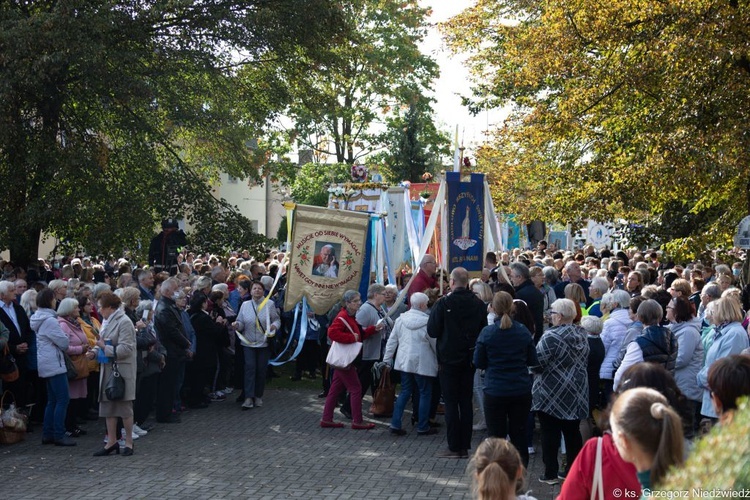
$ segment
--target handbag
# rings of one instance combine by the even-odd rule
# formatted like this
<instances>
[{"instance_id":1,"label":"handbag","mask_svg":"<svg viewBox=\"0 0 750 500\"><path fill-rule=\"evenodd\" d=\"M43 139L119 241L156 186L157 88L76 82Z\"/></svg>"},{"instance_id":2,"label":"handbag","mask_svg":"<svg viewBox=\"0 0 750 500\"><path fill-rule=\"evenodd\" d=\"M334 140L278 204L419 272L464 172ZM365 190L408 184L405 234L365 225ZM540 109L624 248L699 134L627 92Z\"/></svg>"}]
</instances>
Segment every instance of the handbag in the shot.
<instances>
[{"instance_id":1,"label":"handbag","mask_svg":"<svg viewBox=\"0 0 750 500\"><path fill-rule=\"evenodd\" d=\"M125 382L119 371L117 363L116 347L113 350L114 355L111 372L105 384L105 395L109 401L114 401L122 400L125 395Z\"/></svg>"},{"instance_id":2,"label":"handbag","mask_svg":"<svg viewBox=\"0 0 750 500\"><path fill-rule=\"evenodd\" d=\"M590 500L604 500L602 466L602 456L603 438L598 436L597 440L597 444L594 475L593 478Z\"/></svg>"},{"instance_id":3,"label":"handbag","mask_svg":"<svg viewBox=\"0 0 750 500\"><path fill-rule=\"evenodd\" d=\"M61 351L64 359L67 371L67 380L76 380L78 377L78 372L75 365L68 354L63 351Z\"/></svg>"},{"instance_id":4,"label":"handbag","mask_svg":"<svg viewBox=\"0 0 750 500\"><path fill-rule=\"evenodd\" d=\"M84 354L78 355L69 355L70 359L77 373L75 380L85 379L89 376L90 372L88 361Z\"/></svg>"},{"instance_id":5,"label":"handbag","mask_svg":"<svg viewBox=\"0 0 750 500\"><path fill-rule=\"evenodd\" d=\"M7 342L0 357L0 379L5 382L15 382L19 377L19 371L14 356L11 354Z\"/></svg>"},{"instance_id":6,"label":"handbag","mask_svg":"<svg viewBox=\"0 0 750 500\"><path fill-rule=\"evenodd\" d=\"M333 341L326 358L326 363L332 367L340 369L346 368L352 364L359 354L362 348L362 342L344 343ZM343 318L339 318L347 327L353 335L357 336L348 323Z\"/></svg>"},{"instance_id":7,"label":"handbag","mask_svg":"<svg viewBox=\"0 0 750 500\"><path fill-rule=\"evenodd\" d=\"M395 399L395 385L391 383L390 370L388 367L384 367L383 372L380 378L380 381L373 398L373 402L370 408L370 412L376 417L390 417L393 415Z\"/></svg>"}]
</instances>

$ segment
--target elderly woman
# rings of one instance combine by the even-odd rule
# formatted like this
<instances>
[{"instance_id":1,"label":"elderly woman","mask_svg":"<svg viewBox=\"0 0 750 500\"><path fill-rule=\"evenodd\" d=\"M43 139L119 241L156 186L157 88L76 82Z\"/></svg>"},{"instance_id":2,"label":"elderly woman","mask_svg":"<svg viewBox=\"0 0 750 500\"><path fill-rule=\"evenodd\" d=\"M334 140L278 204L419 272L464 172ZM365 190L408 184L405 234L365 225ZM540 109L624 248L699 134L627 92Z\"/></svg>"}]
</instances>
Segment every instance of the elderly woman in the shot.
<instances>
[{"instance_id":1,"label":"elderly woman","mask_svg":"<svg viewBox=\"0 0 750 500\"><path fill-rule=\"evenodd\" d=\"M697 381L703 390L701 414L715 420L719 417L713 405L711 395L711 388L708 383L708 374L712 364L718 360L734 354L740 354L743 350L748 348L748 338L747 331L742 327L743 315L741 305L738 300L733 297L722 297L716 301L712 313L712 320L715 325L702 369L698 372Z\"/></svg>"},{"instance_id":2,"label":"elderly woman","mask_svg":"<svg viewBox=\"0 0 750 500\"><path fill-rule=\"evenodd\" d=\"M192 297L190 307L188 311L191 323L196 333L196 353L187 373L190 389L190 394L188 398L188 406L192 408L206 408L208 399L218 401L226 399L222 392L219 396L213 390L213 384L218 364L219 353L228 343L226 320L222 315L209 315L208 308L209 299L203 293L197 293ZM221 292L218 293L221 298Z\"/></svg>"},{"instance_id":3,"label":"elderly woman","mask_svg":"<svg viewBox=\"0 0 750 500\"><path fill-rule=\"evenodd\" d=\"M549 313L551 305L556 299L556 295L545 274L544 269L537 266L535 266L530 269L530 277L536 288L540 290L544 297L543 313L544 323L544 329L547 329L551 323L550 322ZM549 274L553 274L552 280L556 283L556 277L557 271L552 267L547 266L550 268Z\"/></svg>"},{"instance_id":4,"label":"elderly woman","mask_svg":"<svg viewBox=\"0 0 750 500\"><path fill-rule=\"evenodd\" d=\"M678 344L678 352L675 367L675 380L680 390L684 394L688 401L690 421L685 422L686 437L691 440L700 420L699 413L702 397L702 389L697 382L697 375L702 367L704 355L701 339L701 320L695 317L694 307L686 295L675 295L667 306L667 318L670 322L669 327L675 336ZM672 286L679 281L685 280L675 280Z\"/></svg>"},{"instance_id":5,"label":"elderly woman","mask_svg":"<svg viewBox=\"0 0 750 500\"><path fill-rule=\"evenodd\" d=\"M99 332L101 328L100 322L92 315L93 305L89 297L80 297L78 300L79 313L78 322L87 339L90 348L94 348L99 337ZM87 411L86 418L90 420L94 420L98 419L98 402L96 399L99 387L99 363L94 360L89 360L89 376L87 379L87 390L88 394L87 403Z\"/></svg>"},{"instance_id":6,"label":"elderly woman","mask_svg":"<svg viewBox=\"0 0 750 500\"><path fill-rule=\"evenodd\" d=\"M71 298L67 298L62 300L58 308L58 322L63 332L68 336L69 344L66 352L72 358L84 356L90 349L87 337L78 321L80 314L78 300ZM66 416L66 425L67 433L72 437L79 437L87 433L77 425L77 418L85 415L87 392L87 375L82 377L80 373L78 379L68 381L70 399Z\"/></svg>"},{"instance_id":7,"label":"elderly woman","mask_svg":"<svg viewBox=\"0 0 750 500\"><path fill-rule=\"evenodd\" d=\"M67 296L67 284L64 280L60 279L56 279L49 282L48 288L53 291L55 300L57 305Z\"/></svg>"},{"instance_id":8,"label":"elderly woman","mask_svg":"<svg viewBox=\"0 0 750 500\"><path fill-rule=\"evenodd\" d=\"M143 321L139 326L140 319L137 315L136 310L140 302L140 292L138 288L130 286L122 289L120 296L123 306L125 315L131 320L136 329L144 327Z\"/></svg>"},{"instance_id":9,"label":"elderly woman","mask_svg":"<svg viewBox=\"0 0 750 500\"><path fill-rule=\"evenodd\" d=\"M326 428L343 428L343 423L333 421L333 412L341 392L345 387L349 394L352 416L352 429L365 430L374 428L375 424L363 422L361 406L362 389L356 368L353 363L346 367L335 369L332 382L326 398L323 414L320 426ZM359 342L376 335L383 329L383 324L374 325L364 328L357 322L356 317L362 303L359 292L347 289L342 298L343 307L331 323L328 330L328 336L330 340L344 344Z\"/></svg>"},{"instance_id":10,"label":"elderly woman","mask_svg":"<svg viewBox=\"0 0 750 500\"><path fill-rule=\"evenodd\" d=\"M678 354L677 341L672 331L660 325L663 315L662 307L658 302L652 299L647 299L638 307L637 314L638 319L644 326L642 333L628 344L626 353L620 366L615 373L613 389L617 390L623 374L630 366L642 362L649 362L659 364L665 367L674 376L676 358Z\"/></svg>"},{"instance_id":11,"label":"elderly woman","mask_svg":"<svg viewBox=\"0 0 750 500\"><path fill-rule=\"evenodd\" d=\"M273 301L268 301L263 305L265 290L262 284L257 281L252 284L250 292L251 300L245 301L240 308L237 319L233 325L236 331L242 334L240 338L244 354L244 392L245 398L241 409L246 410L263 405L262 397L264 393L267 367L270 359L270 351L267 338L275 334L280 325L280 319Z\"/></svg>"},{"instance_id":12,"label":"elderly woman","mask_svg":"<svg viewBox=\"0 0 750 500\"><path fill-rule=\"evenodd\" d=\"M65 435L65 420L69 399L69 389L66 364L62 353L68 349L69 341L68 337L60 327L55 310L56 304L55 292L48 288L38 293L37 298L38 309L30 319L31 328L36 332L38 371L39 377L45 379L47 391L47 403L44 416L42 444L54 444L58 446L75 446L76 442Z\"/></svg>"},{"instance_id":13,"label":"elderly woman","mask_svg":"<svg viewBox=\"0 0 750 500\"><path fill-rule=\"evenodd\" d=\"M397 318L407 310L406 304L402 301L396 305L396 300L398 296L398 286L391 284L385 286L383 307L388 313L392 320L395 322ZM391 312L395 307L395 311Z\"/></svg>"},{"instance_id":14,"label":"elderly woman","mask_svg":"<svg viewBox=\"0 0 750 500\"><path fill-rule=\"evenodd\" d=\"M568 299L559 299L552 304L551 315L554 327L544 333L536 347L538 365L534 369L535 375L532 390L532 410L537 411L541 426L543 459L545 471L540 481L549 484L556 484L565 477L565 473L560 474L557 456L560 443L560 434L563 434L567 449L567 460L568 466L573 463L582 446L582 438L579 428L580 420L586 418L589 412L587 367L589 352L589 346L586 332L580 327L573 324L577 311L574 303Z\"/></svg>"},{"instance_id":15,"label":"elderly woman","mask_svg":"<svg viewBox=\"0 0 750 500\"><path fill-rule=\"evenodd\" d=\"M504 437L509 435L513 444L520 452L524 465L527 466L529 458L526 436L526 425L531 405L531 396L532 382L529 376L529 367L538 365L536 352L531 331L524 325L512 319L513 299L507 292L500 291L495 294L491 305L497 316L493 324L484 328L478 337L473 361L477 369L485 370L484 384L481 388L484 393L484 409L489 437Z\"/></svg>"},{"instance_id":16,"label":"elderly woman","mask_svg":"<svg viewBox=\"0 0 750 500\"><path fill-rule=\"evenodd\" d=\"M602 297L601 308L603 312L610 315L604 322L602 331L600 336L605 348L605 356L600 369L600 379L605 389L603 393L606 402L611 393L614 380L615 363L629 328L632 323L629 312L631 298L629 293L623 290L616 290L606 294Z\"/></svg>"},{"instance_id":17,"label":"elderly woman","mask_svg":"<svg viewBox=\"0 0 750 500\"><path fill-rule=\"evenodd\" d=\"M133 455L133 400L135 399L137 366L136 334L133 324L121 308L121 299L112 293L106 292L99 297L98 309L104 320L96 348L87 355L92 359L102 351L106 357L106 363L102 363L100 369L101 376L99 398L100 404L99 415L106 418L107 442L104 448L94 453L94 456L104 456L113 453L120 453L116 430L118 417L122 418L125 435L124 457ZM107 398L105 390L106 384L112 373L113 360L117 363L120 374L125 383L125 393L123 399L112 401Z\"/></svg>"},{"instance_id":18,"label":"elderly woman","mask_svg":"<svg viewBox=\"0 0 750 500\"><path fill-rule=\"evenodd\" d=\"M437 375L436 341L427 335L427 322L430 316L426 313L428 300L427 296L419 291L410 297L411 309L403 314L396 322L386 346L384 360L401 373L401 390L395 405L390 427L390 433L401 436L407 433L402 427L402 418L404 410L413 393L419 393L417 434L422 435L436 434L437 430L430 427L429 418L433 381Z\"/></svg>"},{"instance_id":19,"label":"elderly woman","mask_svg":"<svg viewBox=\"0 0 750 500\"><path fill-rule=\"evenodd\" d=\"M592 280L589 288L589 292L592 302L593 303L582 311L584 316L590 315L602 318L603 314L601 310L601 300L606 292L607 293L610 287L609 283L606 277L597 276Z\"/></svg>"}]
</instances>

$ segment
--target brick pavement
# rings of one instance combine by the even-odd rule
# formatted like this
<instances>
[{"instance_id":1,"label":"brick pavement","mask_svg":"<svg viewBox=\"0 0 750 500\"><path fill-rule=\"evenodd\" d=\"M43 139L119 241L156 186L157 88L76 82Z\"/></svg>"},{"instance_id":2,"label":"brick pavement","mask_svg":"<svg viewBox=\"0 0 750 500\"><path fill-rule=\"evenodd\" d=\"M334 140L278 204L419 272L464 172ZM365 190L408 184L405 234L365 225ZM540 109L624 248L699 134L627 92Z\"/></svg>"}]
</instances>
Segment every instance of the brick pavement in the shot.
<instances>
[{"instance_id":1,"label":"brick pavement","mask_svg":"<svg viewBox=\"0 0 750 500\"><path fill-rule=\"evenodd\" d=\"M77 447L69 448L42 446L40 428L28 435L25 442L10 446L0 445L0 469L2 473L4 499L117 498L242 498L265 499L294 498L357 499L470 498L465 460L435 458L435 453L447 448L444 426L437 436L418 437L412 427L408 436L396 437L388 432L388 419L365 419L378 424L375 430L323 429L318 426L323 404L314 391L269 389L264 398L264 407L242 412L231 394L226 402L214 403L207 409L186 411L180 424L160 424L148 435L135 442L135 456L92 457L92 453L102 446L103 426L101 422L88 424L89 435L79 438ZM543 470L539 453L531 457L528 486L533 497L551 500L559 491L559 486L551 487L536 481ZM475 446L485 433L474 432ZM336 419L343 419L337 410Z\"/></svg>"}]
</instances>

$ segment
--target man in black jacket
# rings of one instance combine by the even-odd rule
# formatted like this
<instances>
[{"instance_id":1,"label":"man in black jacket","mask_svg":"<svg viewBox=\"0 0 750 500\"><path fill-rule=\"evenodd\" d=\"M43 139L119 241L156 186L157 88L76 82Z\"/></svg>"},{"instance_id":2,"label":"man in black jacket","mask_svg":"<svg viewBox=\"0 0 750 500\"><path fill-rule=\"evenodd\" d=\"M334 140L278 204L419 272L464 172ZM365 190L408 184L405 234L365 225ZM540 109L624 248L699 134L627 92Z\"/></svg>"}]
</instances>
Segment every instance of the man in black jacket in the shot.
<instances>
[{"instance_id":1,"label":"man in black jacket","mask_svg":"<svg viewBox=\"0 0 750 500\"><path fill-rule=\"evenodd\" d=\"M16 288L13 281L1 281L0 286L0 321L9 331L8 347L11 355L15 358L19 373L19 377L15 382L4 382L4 388L13 392L17 406L21 408L35 401L29 401L29 382L38 381L35 370L29 370L29 364L28 353L30 344L34 341L34 333L30 326L29 320L23 308L15 302L16 296ZM31 366L36 366L36 360L32 360ZM30 371L35 372L30 375Z\"/></svg>"},{"instance_id":2,"label":"man in black jacket","mask_svg":"<svg viewBox=\"0 0 750 500\"><path fill-rule=\"evenodd\" d=\"M445 416L449 449L437 455L446 458L467 458L471 443L473 419L473 405L472 401L474 368L472 364L474 350L479 333L487 323L486 317L487 313L485 304L468 288L469 276L465 268L458 267L451 272L450 281L451 293L436 302L430 314L427 329L430 336L437 339L437 353L440 382L445 405Z\"/></svg>"},{"instance_id":3,"label":"man in black jacket","mask_svg":"<svg viewBox=\"0 0 750 500\"><path fill-rule=\"evenodd\" d=\"M530 276L529 268L523 262L515 262L510 264L510 279L515 289L515 298L524 301L528 307L534 320L535 325L534 338L536 344L543 334L544 320L544 296L540 290L536 288Z\"/></svg>"},{"instance_id":4,"label":"man in black jacket","mask_svg":"<svg viewBox=\"0 0 750 500\"><path fill-rule=\"evenodd\" d=\"M178 281L172 277L161 283L161 298L157 304L154 319L154 327L160 343L166 350L166 363L159 379L156 408L156 421L162 423L177 423L181 420L172 414L177 388L178 376L189 354L190 344L185 333L180 312L175 303L173 297L179 285Z\"/></svg>"}]
</instances>

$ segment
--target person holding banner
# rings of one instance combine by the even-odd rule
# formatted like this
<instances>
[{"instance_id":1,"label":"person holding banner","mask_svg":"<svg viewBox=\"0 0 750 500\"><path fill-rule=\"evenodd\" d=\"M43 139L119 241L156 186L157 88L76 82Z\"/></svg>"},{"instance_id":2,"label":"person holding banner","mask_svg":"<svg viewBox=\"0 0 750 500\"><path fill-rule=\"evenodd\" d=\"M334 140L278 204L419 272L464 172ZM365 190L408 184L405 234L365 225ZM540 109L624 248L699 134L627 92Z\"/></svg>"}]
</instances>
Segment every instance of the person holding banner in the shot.
<instances>
[{"instance_id":1,"label":"person holding banner","mask_svg":"<svg viewBox=\"0 0 750 500\"><path fill-rule=\"evenodd\" d=\"M439 285L435 276L438 267L435 257L426 253L419 265L419 269L416 275L413 279L407 293L407 303L409 303L412 294L418 292L423 292L428 289L433 288L437 288Z\"/></svg>"},{"instance_id":2,"label":"person holding banner","mask_svg":"<svg viewBox=\"0 0 750 500\"><path fill-rule=\"evenodd\" d=\"M240 339L244 353L244 391L245 399L242 405L242 411L263 405L262 397L264 392L267 369L270 357L270 351L267 338L273 336L280 326L280 319L274 303L269 300L264 300L265 289L260 281L254 281L250 290L251 300L246 301L242 304L237 319L233 325Z\"/></svg>"}]
</instances>

